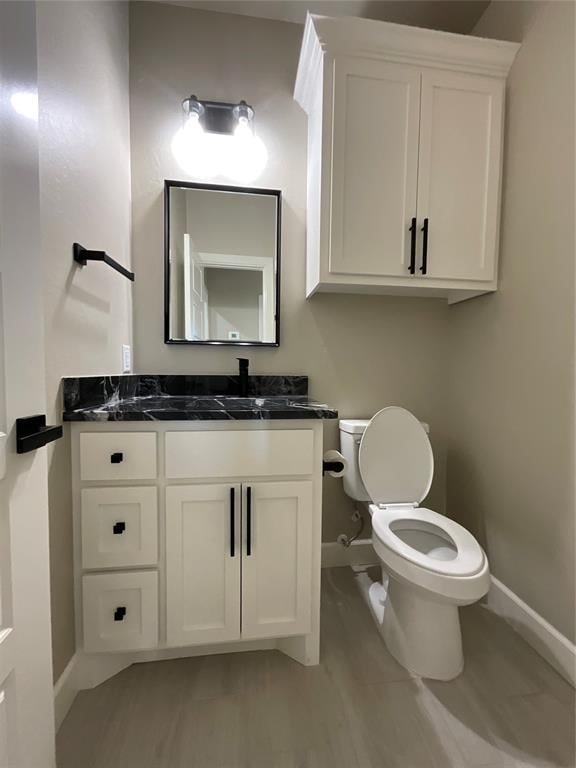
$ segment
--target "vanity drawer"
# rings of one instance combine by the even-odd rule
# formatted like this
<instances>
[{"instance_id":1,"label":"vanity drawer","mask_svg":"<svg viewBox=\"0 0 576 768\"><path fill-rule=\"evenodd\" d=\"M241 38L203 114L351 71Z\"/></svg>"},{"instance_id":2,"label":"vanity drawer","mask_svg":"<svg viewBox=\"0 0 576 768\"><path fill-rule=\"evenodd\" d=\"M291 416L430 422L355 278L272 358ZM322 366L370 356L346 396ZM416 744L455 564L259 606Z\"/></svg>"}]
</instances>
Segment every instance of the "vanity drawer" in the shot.
<instances>
[{"instance_id":1,"label":"vanity drawer","mask_svg":"<svg viewBox=\"0 0 576 768\"><path fill-rule=\"evenodd\" d=\"M219 431L166 432L166 475L169 479L236 477L308 475L313 472L313 452L314 438L312 430L300 430Z\"/></svg>"},{"instance_id":2,"label":"vanity drawer","mask_svg":"<svg viewBox=\"0 0 576 768\"><path fill-rule=\"evenodd\" d=\"M122 480L155 479L157 474L156 447L156 434L152 432L88 432L80 434L80 475L82 480Z\"/></svg>"},{"instance_id":3,"label":"vanity drawer","mask_svg":"<svg viewBox=\"0 0 576 768\"><path fill-rule=\"evenodd\" d=\"M82 564L84 569L101 569L156 565L158 558L158 521L157 517L158 493L156 487L116 487L114 488L90 488L81 490L81 501Z\"/></svg>"},{"instance_id":4,"label":"vanity drawer","mask_svg":"<svg viewBox=\"0 0 576 768\"><path fill-rule=\"evenodd\" d=\"M158 640L158 579L156 571L136 571L132 572L108 574L92 574L83 576L83 613L84 647L85 652L121 651L156 647Z\"/></svg>"}]
</instances>

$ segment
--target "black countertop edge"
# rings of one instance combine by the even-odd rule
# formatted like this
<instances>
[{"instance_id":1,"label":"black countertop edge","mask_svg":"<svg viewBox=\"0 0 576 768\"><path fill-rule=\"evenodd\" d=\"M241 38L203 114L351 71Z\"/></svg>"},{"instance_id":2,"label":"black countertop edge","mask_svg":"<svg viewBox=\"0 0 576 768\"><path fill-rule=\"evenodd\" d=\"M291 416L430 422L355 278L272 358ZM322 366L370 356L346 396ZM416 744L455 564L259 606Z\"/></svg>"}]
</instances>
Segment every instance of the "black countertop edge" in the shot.
<instances>
[{"instance_id":1,"label":"black countertop edge","mask_svg":"<svg viewBox=\"0 0 576 768\"><path fill-rule=\"evenodd\" d=\"M123 411L97 410L82 410L64 413L63 418L64 422L99 422L103 423L118 422L153 421L216 421L281 420L338 419L338 412L323 405L310 404L309 406L289 407L273 410L262 409L228 411L220 410L197 410L193 411L159 410Z\"/></svg>"}]
</instances>

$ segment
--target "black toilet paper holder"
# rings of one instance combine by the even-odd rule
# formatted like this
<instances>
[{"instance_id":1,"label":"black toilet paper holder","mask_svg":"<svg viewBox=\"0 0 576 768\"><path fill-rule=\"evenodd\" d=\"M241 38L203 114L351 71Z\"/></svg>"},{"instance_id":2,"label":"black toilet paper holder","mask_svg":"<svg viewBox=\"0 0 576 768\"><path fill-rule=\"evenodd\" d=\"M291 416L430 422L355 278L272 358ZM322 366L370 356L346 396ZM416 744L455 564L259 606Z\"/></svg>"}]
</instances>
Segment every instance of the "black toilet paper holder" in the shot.
<instances>
[{"instance_id":1,"label":"black toilet paper holder","mask_svg":"<svg viewBox=\"0 0 576 768\"><path fill-rule=\"evenodd\" d=\"M343 471L344 467L344 463L342 461L338 461L334 460L335 461L323 461L322 468L322 472L323 476L326 472L339 472Z\"/></svg>"}]
</instances>

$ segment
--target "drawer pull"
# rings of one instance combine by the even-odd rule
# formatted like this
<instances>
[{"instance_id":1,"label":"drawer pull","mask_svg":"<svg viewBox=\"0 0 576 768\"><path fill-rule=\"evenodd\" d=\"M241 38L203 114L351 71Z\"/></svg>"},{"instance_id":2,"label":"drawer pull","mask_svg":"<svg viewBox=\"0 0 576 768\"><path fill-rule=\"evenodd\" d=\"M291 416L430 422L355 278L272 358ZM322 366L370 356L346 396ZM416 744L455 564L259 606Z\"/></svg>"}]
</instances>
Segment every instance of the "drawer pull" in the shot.
<instances>
[{"instance_id":1,"label":"drawer pull","mask_svg":"<svg viewBox=\"0 0 576 768\"><path fill-rule=\"evenodd\" d=\"M127 611L126 607L124 606L120 606L115 609L114 614L114 622L123 621L126 615Z\"/></svg>"},{"instance_id":2,"label":"drawer pull","mask_svg":"<svg viewBox=\"0 0 576 768\"><path fill-rule=\"evenodd\" d=\"M116 522L113 526L113 534L117 535L119 534L123 534L126 529L126 523L123 521L119 521L121 522Z\"/></svg>"},{"instance_id":3,"label":"drawer pull","mask_svg":"<svg viewBox=\"0 0 576 768\"><path fill-rule=\"evenodd\" d=\"M111 454L110 458L110 462L113 464L118 464L122 462L124 457L122 452L116 452Z\"/></svg>"}]
</instances>

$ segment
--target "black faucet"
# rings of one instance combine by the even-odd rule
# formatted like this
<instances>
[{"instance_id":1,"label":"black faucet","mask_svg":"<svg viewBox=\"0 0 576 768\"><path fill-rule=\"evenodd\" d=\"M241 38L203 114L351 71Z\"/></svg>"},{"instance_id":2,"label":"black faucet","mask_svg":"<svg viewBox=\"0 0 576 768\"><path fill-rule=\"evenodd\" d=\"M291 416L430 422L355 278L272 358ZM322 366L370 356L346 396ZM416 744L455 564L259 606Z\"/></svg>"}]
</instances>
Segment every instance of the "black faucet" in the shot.
<instances>
[{"instance_id":1,"label":"black faucet","mask_svg":"<svg viewBox=\"0 0 576 768\"><path fill-rule=\"evenodd\" d=\"M249 373L249 360L245 358L237 358L239 364L238 387L238 396L243 397L248 397Z\"/></svg>"}]
</instances>

